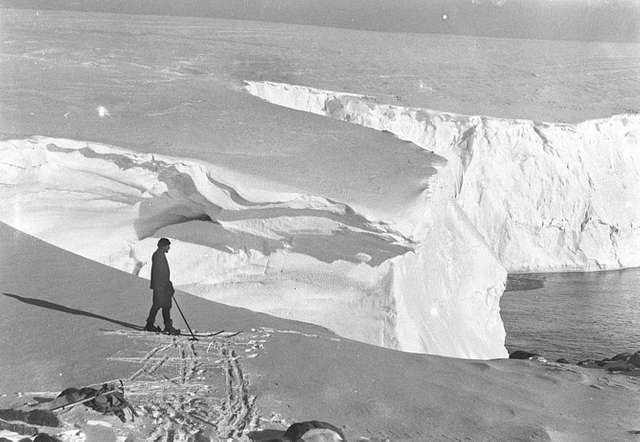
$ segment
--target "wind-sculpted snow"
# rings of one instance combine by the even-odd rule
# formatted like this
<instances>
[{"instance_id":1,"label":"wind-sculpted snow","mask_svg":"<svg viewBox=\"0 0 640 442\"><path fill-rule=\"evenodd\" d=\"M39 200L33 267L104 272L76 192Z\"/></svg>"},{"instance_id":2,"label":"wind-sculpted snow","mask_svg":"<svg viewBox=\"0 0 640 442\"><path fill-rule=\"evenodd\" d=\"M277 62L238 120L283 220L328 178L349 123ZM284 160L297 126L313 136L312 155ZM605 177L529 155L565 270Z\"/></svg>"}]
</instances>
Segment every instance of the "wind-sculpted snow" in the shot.
<instances>
[{"instance_id":1,"label":"wind-sculpted snow","mask_svg":"<svg viewBox=\"0 0 640 442\"><path fill-rule=\"evenodd\" d=\"M425 199L415 237L410 237L393 222L377 221L345 204L316 195L275 192L238 173L201 161L151 154L141 154L108 145L42 137L0 142L0 221L70 251L142 277L149 277L149 260L159 237L169 237L174 244L168 257L176 287L208 299L324 326L345 337L403 350L473 358L494 358L506 356L503 325L498 312L506 274L462 211L449 200L433 197ZM150 296L144 292L133 296Z\"/></svg>"},{"instance_id":2,"label":"wind-sculpted snow","mask_svg":"<svg viewBox=\"0 0 640 442\"><path fill-rule=\"evenodd\" d=\"M392 133L446 158L449 164L438 172L438 189L434 194L455 200L478 230L506 268L511 271L597 270L640 266L640 115L624 115L572 125L460 115L379 103L372 97L314 89L309 87L267 82L246 82L246 91L272 103L341 120Z\"/></svg>"}]
</instances>

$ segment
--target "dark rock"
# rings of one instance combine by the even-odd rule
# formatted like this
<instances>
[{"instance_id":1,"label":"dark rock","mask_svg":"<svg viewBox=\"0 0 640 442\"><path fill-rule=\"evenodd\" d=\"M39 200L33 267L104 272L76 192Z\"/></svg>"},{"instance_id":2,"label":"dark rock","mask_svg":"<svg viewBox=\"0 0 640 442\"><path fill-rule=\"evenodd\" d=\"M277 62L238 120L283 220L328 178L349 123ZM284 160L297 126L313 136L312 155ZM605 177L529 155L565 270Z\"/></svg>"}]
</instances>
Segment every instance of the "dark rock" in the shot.
<instances>
[{"instance_id":1,"label":"dark rock","mask_svg":"<svg viewBox=\"0 0 640 442\"><path fill-rule=\"evenodd\" d=\"M26 425L19 422L7 422L0 419L0 430L5 430L20 434L21 435L27 435L32 436L37 434L38 432L37 428Z\"/></svg>"},{"instance_id":2,"label":"dark rock","mask_svg":"<svg viewBox=\"0 0 640 442\"><path fill-rule=\"evenodd\" d=\"M622 360L627 362L632 355L631 353L625 352L626 353L621 353L614 356L614 357L608 360L617 361Z\"/></svg>"},{"instance_id":3,"label":"dark rock","mask_svg":"<svg viewBox=\"0 0 640 442\"><path fill-rule=\"evenodd\" d=\"M53 412L46 410L38 410L27 411L11 409L0 409L0 419L3 419L7 421L20 421L35 425L54 427L59 427L59 421Z\"/></svg>"},{"instance_id":4,"label":"dark rock","mask_svg":"<svg viewBox=\"0 0 640 442\"><path fill-rule=\"evenodd\" d=\"M557 363L568 364L570 363L567 359L561 358L556 361Z\"/></svg>"},{"instance_id":5,"label":"dark rock","mask_svg":"<svg viewBox=\"0 0 640 442\"><path fill-rule=\"evenodd\" d=\"M600 368L606 365L606 363L607 362L598 360L588 359L589 360L584 360L577 363L576 365L588 368Z\"/></svg>"},{"instance_id":6,"label":"dark rock","mask_svg":"<svg viewBox=\"0 0 640 442\"><path fill-rule=\"evenodd\" d=\"M633 369L628 365L623 367L619 366L605 367L606 371L613 374L618 373L623 373L631 371Z\"/></svg>"},{"instance_id":7,"label":"dark rock","mask_svg":"<svg viewBox=\"0 0 640 442\"><path fill-rule=\"evenodd\" d=\"M59 439L45 433L39 433L33 440L33 442L61 442Z\"/></svg>"},{"instance_id":8,"label":"dark rock","mask_svg":"<svg viewBox=\"0 0 640 442\"><path fill-rule=\"evenodd\" d=\"M640 368L640 351L639 351L635 353L627 360L629 364L630 364L636 367Z\"/></svg>"},{"instance_id":9,"label":"dark rock","mask_svg":"<svg viewBox=\"0 0 640 442\"><path fill-rule=\"evenodd\" d=\"M616 373L634 375L640 371L640 351L632 354L628 352L620 353L610 358L599 360L590 359L578 362L576 365L587 368L601 368L606 370L611 373Z\"/></svg>"},{"instance_id":10,"label":"dark rock","mask_svg":"<svg viewBox=\"0 0 640 442\"><path fill-rule=\"evenodd\" d=\"M211 435L209 431L204 430L200 430L195 434L191 436L188 440L188 442L209 442L212 440L216 440L216 438L212 435ZM134 440L133 438L132 441Z\"/></svg>"},{"instance_id":11,"label":"dark rock","mask_svg":"<svg viewBox=\"0 0 640 442\"><path fill-rule=\"evenodd\" d=\"M523 360L539 356L538 354L519 350L513 352L509 355L509 359L518 359Z\"/></svg>"},{"instance_id":12,"label":"dark rock","mask_svg":"<svg viewBox=\"0 0 640 442\"><path fill-rule=\"evenodd\" d=\"M340 429L328 423L319 421L306 421L304 422L294 423L287 429L283 436L284 440L296 442L302 441L306 433L315 430L324 430L334 434L340 438L335 440L339 440L346 441L344 435Z\"/></svg>"},{"instance_id":13,"label":"dark rock","mask_svg":"<svg viewBox=\"0 0 640 442\"><path fill-rule=\"evenodd\" d=\"M33 410L28 412L27 411L26 421L28 423L42 426L57 427L60 425L59 421L55 414L51 411L47 410Z\"/></svg>"}]
</instances>

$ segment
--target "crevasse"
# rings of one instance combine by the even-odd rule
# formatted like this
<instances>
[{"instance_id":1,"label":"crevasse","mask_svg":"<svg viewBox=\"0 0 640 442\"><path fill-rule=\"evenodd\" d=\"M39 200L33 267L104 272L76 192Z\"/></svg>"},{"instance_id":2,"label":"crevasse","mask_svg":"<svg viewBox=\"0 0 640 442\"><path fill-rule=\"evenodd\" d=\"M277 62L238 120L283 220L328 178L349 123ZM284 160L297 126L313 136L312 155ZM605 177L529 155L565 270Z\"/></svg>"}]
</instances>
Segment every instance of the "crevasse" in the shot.
<instances>
[{"instance_id":1,"label":"crevasse","mask_svg":"<svg viewBox=\"0 0 640 442\"><path fill-rule=\"evenodd\" d=\"M598 270L640 266L640 115L618 115L606 119L585 121L579 124L565 124L461 115L380 103L375 98L274 82L246 82L245 88L250 93L272 103L341 120L392 133L446 158L449 162L438 174L439 195L453 199L466 214L504 266L510 271L547 271Z\"/></svg>"}]
</instances>

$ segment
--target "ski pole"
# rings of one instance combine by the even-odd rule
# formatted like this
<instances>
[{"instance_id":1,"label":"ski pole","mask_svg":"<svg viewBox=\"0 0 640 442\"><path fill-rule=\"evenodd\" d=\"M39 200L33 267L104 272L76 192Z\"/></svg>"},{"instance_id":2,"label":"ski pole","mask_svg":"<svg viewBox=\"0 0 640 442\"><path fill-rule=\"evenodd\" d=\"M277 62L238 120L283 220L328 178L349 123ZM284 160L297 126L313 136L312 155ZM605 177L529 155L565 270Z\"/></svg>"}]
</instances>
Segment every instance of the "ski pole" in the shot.
<instances>
[{"instance_id":1,"label":"ski pole","mask_svg":"<svg viewBox=\"0 0 640 442\"><path fill-rule=\"evenodd\" d=\"M186 325L190 332L192 337L191 336L190 340L198 341L188 323L173 293L172 296L172 297Z\"/></svg>"}]
</instances>

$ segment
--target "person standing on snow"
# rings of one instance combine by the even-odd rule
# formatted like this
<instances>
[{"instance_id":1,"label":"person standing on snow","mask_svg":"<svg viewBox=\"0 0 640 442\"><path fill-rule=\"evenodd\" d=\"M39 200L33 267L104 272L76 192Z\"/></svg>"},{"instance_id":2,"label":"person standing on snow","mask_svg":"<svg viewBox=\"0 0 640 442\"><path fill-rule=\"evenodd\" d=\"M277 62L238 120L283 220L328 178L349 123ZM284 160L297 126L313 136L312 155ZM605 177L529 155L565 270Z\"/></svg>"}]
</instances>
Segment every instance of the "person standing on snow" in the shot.
<instances>
[{"instance_id":1,"label":"person standing on snow","mask_svg":"<svg viewBox=\"0 0 640 442\"><path fill-rule=\"evenodd\" d=\"M152 257L151 278L150 287L153 291L153 302L146 323L145 330L157 332L161 329L154 325L156 316L159 309L162 309L162 314L165 327L164 332L171 334L179 334L181 330L173 328L170 313L172 305L172 297L174 293L174 289L170 277L170 269L165 255L170 249L170 241L166 238L161 238L157 244L157 250L153 253Z\"/></svg>"}]
</instances>

